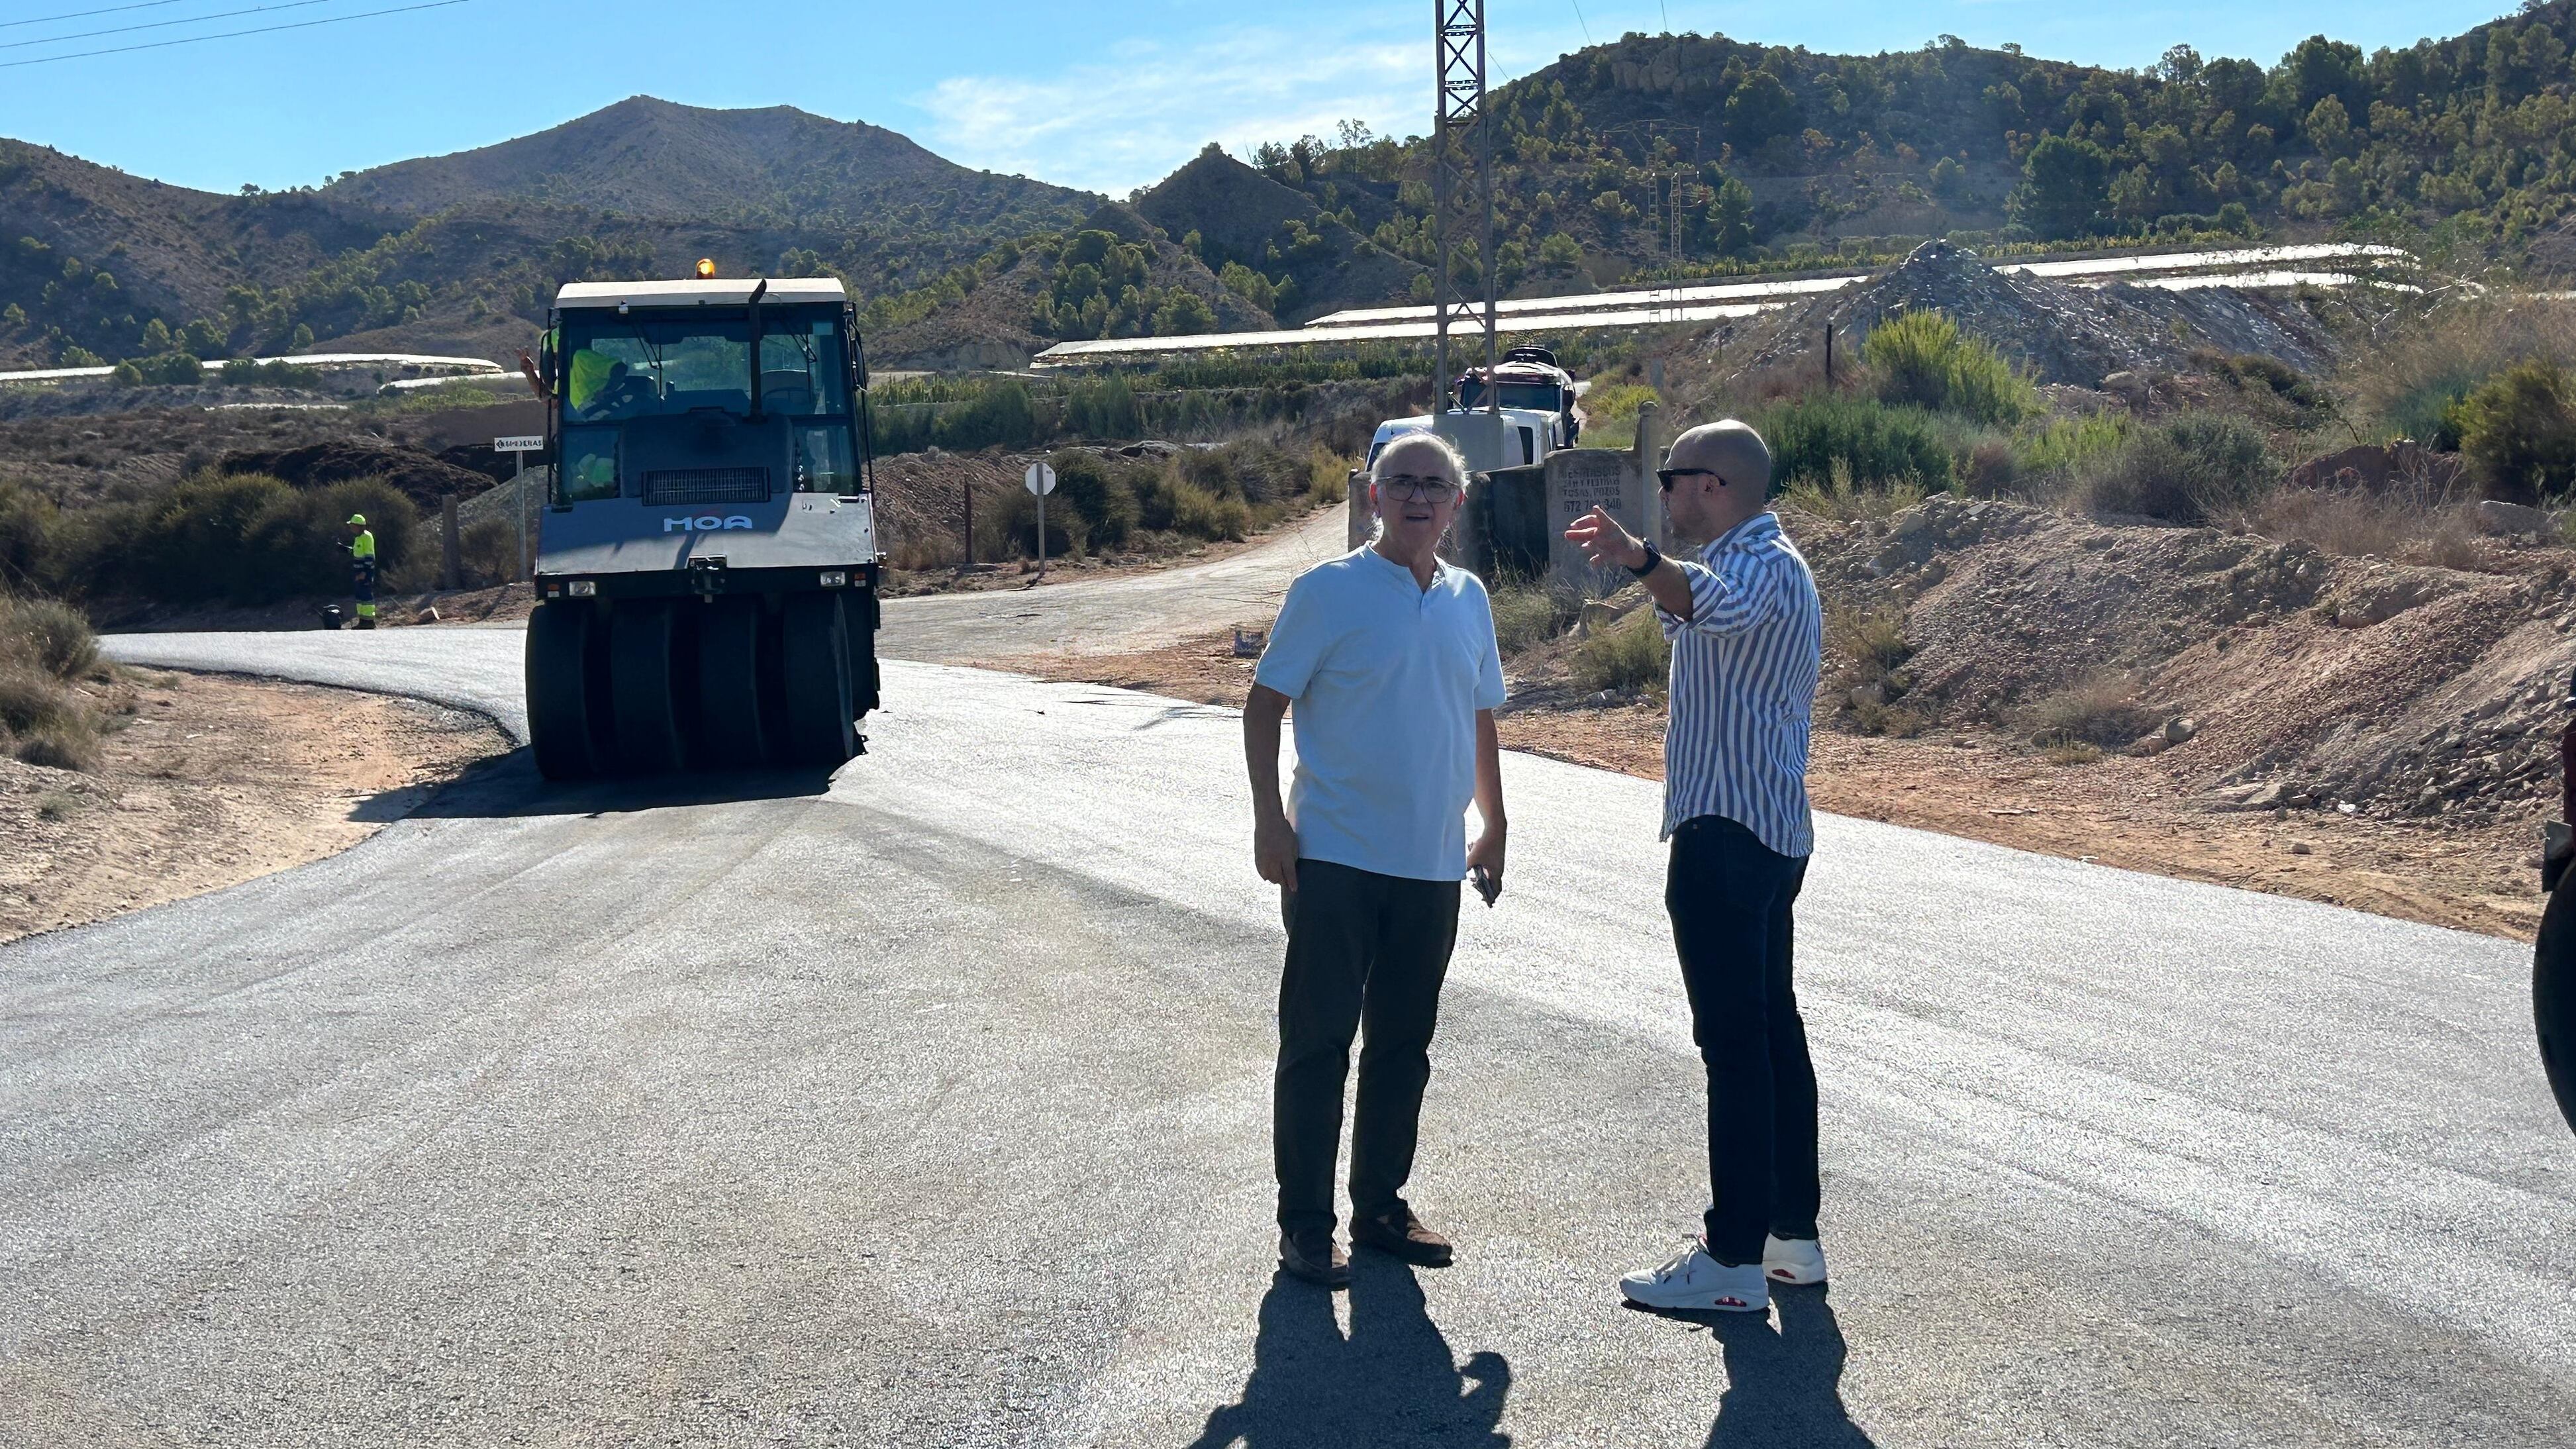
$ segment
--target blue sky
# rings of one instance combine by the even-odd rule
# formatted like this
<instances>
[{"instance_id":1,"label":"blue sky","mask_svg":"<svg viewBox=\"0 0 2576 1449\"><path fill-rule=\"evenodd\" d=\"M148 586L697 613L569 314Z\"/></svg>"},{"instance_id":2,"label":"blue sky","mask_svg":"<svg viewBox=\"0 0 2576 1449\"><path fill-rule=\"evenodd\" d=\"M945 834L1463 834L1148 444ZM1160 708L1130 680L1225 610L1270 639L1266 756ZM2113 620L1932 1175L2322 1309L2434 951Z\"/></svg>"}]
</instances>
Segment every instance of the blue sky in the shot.
<instances>
[{"instance_id":1,"label":"blue sky","mask_svg":"<svg viewBox=\"0 0 2576 1449\"><path fill-rule=\"evenodd\" d=\"M964 163L1117 194L1159 178L1212 139L1237 152L1354 117L1398 135L1424 129L1429 103L1429 5L1309 0L1295 7L1132 0L1116 5L993 0L775 8L776 22L750 24L755 7L668 1L476 0L262 35L17 66L46 55L386 10L410 0L0 0L0 132L170 182L218 190L295 185L405 157L460 150L539 130L637 92L718 108L783 104L888 126ZM2174 43L2268 62L2317 31L2372 48L2456 33L2505 11L2505 0L2071 5L2059 0L1925 0L1903 5L1810 0L1715 5L1663 0L1488 0L1497 82L1624 31L1720 31L1744 39L1844 53L1913 48L1946 31L1983 46L2019 40L2033 55L2116 66L2144 66ZM158 27L55 43L50 37L130 25ZM125 8L79 19L45 18L112 5Z\"/></svg>"}]
</instances>

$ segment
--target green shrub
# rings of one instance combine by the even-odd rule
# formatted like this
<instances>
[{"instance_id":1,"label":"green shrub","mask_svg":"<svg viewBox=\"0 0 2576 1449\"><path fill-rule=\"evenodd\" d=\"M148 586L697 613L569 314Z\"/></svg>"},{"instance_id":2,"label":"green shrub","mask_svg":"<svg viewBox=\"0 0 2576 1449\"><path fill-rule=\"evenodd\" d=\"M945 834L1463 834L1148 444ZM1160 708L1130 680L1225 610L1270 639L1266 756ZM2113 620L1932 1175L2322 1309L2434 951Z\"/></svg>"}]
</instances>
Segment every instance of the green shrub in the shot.
<instances>
[{"instance_id":1,"label":"green shrub","mask_svg":"<svg viewBox=\"0 0 2576 1449\"><path fill-rule=\"evenodd\" d=\"M2139 515L2175 524L2202 524L2227 511L2256 504L2279 480L2262 433L2241 417L2194 412L2135 430L2116 450L2097 456L2077 469L2076 492L2085 506L2094 512Z\"/></svg>"},{"instance_id":2,"label":"green shrub","mask_svg":"<svg viewBox=\"0 0 2576 1449\"><path fill-rule=\"evenodd\" d=\"M120 386L158 385L173 386L199 386L205 381L204 369L200 359L184 351L172 351L150 357L129 359L120 364L111 376L114 383Z\"/></svg>"},{"instance_id":3,"label":"green shrub","mask_svg":"<svg viewBox=\"0 0 2576 1449\"><path fill-rule=\"evenodd\" d=\"M2128 440L2134 428L2127 413L2107 413L2056 419L2015 437L2013 453L2016 470L2023 475L2066 475L2093 459L2118 451Z\"/></svg>"},{"instance_id":4,"label":"green shrub","mask_svg":"<svg viewBox=\"0 0 2576 1449\"><path fill-rule=\"evenodd\" d=\"M1959 414L1984 424L2009 426L2044 410L2037 388L1990 345L1963 332L1951 319L1936 310L1906 313L1873 328L1864 345L1864 360L1875 375L1877 394L1882 401Z\"/></svg>"},{"instance_id":5,"label":"green shrub","mask_svg":"<svg viewBox=\"0 0 2576 1449\"><path fill-rule=\"evenodd\" d=\"M1061 511L1080 516L1083 539L1076 547L1119 548L1144 518L1132 476L1143 469L1088 451L1062 450L1048 459L1058 475L1058 487L1049 500L1049 515Z\"/></svg>"},{"instance_id":6,"label":"green shrub","mask_svg":"<svg viewBox=\"0 0 2576 1449\"><path fill-rule=\"evenodd\" d=\"M460 566L470 582L480 586L498 585L515 577L520 559L520 546L516 529L507 518L485 518L461 528L458 543Z\"/></svg>"},{"instance_id":7,"label":"green shrub","mask_svg":"<svg viewBox=\"0 0 2576 1449\"><path fill-rule=\"evenodd\" d=\"M1669 650L1653 609L1639 608L1607 628L1591 634L1575 647L1570 671L1578 685L1587 690L1635 689L1660 684L1667 677Z\"/></svg>"},{"instance_id":8,"label":"green shrub","mask_svg":"<svg viewBox=\"0 0 2576 1449\"><path fill-rule=\"evenodd\" d=\"M1139 419L1133 391L1125 376L1113 374L1102 379L1076 381L1066 392L1063 410L1063 427L1074 435L1102 439L1130 439L1139 436Z\"/></svg>"},{"instance_id":9,"label":"green shrub","mask_svg":"<svg viewBox=\"0 0 2576 1449\"><path fill-rule=\"evenodd\" d=\"M268 475L208 473L194 475L149 499L88 509L65 517L49 550L47 572L64 592L84 597L124 594L180 604L224 600L255 605L296 595L345 593L350 581L347 516L365 513L377 540L381 583L400 587L420 572L418 511L402 493L377 479L350 480L303 493Z\"/></svg>"},{"instance_id":10,"label":"green shrub","mask_svg":"<svg viewBox=\"0 0 2576 1449\"><path fill-rule=\"evenodd\" d=\"M44 578L58 523L58 514L52 503L41 495L8 481L0 481L0 588L29 588Z\"/></svg>"},{"instance_id":11,"label":"green shrub","mask_svg":"<svg viewBox=\"0 0 2576 1449\"><path fill-rule=\"evenodd\" d=\"M245 530L239 547L252 581L232 595L243 602L264 602L301 595L346 593L351 577L346 518L363 513L377 542L380 585L389 588L411 587L425 582L418 544L423 536L418 511L405 495L378 479L352 479L276 500Z\"/></svg>"},{"instance_id":12,"label":"green shrub","mask_svg":"<svg viewBox=\"0 0 2576 1449\"><path fill-rule=\"evenodd\" d=\"M1580 402L1588 420L1605 423L1634 419L1642 403L1656 400L1658 395L1651 387L1634 384L1614 384L1589 388Z\"/></svg>"},{"instance_id":13,"label":"green shrub","mask_svg":"<svg viewBox=\"0 0 2576 1449\"><path fill-rule=\"evenodd\" d=\"M1038 553L1037 532L1038 500L1024 489L1011 489L1000 507L979 510L976 516L976 557L988 560L1014 556L1033 559ZM1057 506L1052 496L1045 511L1047 559L1071 558L1087 551L1090 545L1087 522L1077 509Z\"/></svg>"},{"instance_id":14,"label":"green shrub","mask_svg":"<svg viewBox=\"0 0 2576 1449\"><path fill-rule=\"evenodd\" d=\"M1775 483L1786 487L1803 479L1830 486L1839 459L1848 478L1866 486L1902 480L1933 492L1947 489L1973 441L1974 431L1955 418L1946 418L1918 407L1889 405L1870 397L1822 391L1786 401L1759 413L1755 423L1772 451Z\"/></svg>"},{"instance_id":15,"label":"green shrub","mask_svg":"<svg viewBox=\"0 0 2576 1449\"><path fill-rule=\"evenodd\" d=\"M1201 539L1240 541L1252 530L1252 511L1242 498L1217 492L1183 478L1168 481L1164 486L1170 499L1171 530Z\"/></svg>"},{"instance_id":16,"label":"green shrub","mask_svg":"<svg viewBox=\"0 0 2576 1449\"><path fill-rule=\"evenodd\" d=\"M242 541L256 521L295 498L292 487L268 475L203 473L190 477L156 499L94 517L96 556L84 572L91 591L125 593L177 602L197 602L221 598L258 601L266 584L261 565L245 552Z\"/></svg>"},{"instance_id":17,"label":"green shrub","mask_svg":"<svg viewBox=\"0 0 2576 1449\"><path fill-rule=\"evenodd\" d=\"M2506 369L2477 388L2457 408L2463 455L2489 496L2529 504L2565 493L2576 484L2576 380L2554 362L2534 358Z\"/></svg>"}]
</instances>

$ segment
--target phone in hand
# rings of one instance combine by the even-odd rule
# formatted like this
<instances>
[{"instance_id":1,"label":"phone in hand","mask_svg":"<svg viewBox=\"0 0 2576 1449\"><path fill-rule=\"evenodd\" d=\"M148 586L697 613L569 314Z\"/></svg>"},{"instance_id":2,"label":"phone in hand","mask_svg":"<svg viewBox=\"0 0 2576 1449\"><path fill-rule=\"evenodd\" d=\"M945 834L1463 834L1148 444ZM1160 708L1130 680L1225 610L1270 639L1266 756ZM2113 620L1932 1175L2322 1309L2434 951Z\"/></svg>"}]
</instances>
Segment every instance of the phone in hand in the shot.
<instances>
[{"instance_id":1,"label":"phone in hand","mask_svg":"<svg viewBox=\"0 0 2576 1449\"><path fill-rule=\"evenodd\" d=\"M1470 875L1471 884L1489 908L1493 907L1499 896L1501 887L1485 866L1478 865L1471 868Z\"/></svg>"}]
</instances>

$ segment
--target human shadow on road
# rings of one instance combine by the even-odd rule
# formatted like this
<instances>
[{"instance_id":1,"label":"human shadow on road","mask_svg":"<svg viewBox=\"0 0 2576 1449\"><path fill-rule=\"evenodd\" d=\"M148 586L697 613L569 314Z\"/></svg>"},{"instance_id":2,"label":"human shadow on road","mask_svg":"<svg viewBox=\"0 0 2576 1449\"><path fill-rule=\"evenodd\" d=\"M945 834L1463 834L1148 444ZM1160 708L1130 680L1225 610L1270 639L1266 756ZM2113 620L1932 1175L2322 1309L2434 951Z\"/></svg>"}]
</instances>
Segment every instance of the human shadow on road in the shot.
<instances>
[{"instance_id":1,"label":"human shadow on road","mask_svg":"<svg viewBox=\"0 0 2576 1449\"><path fill-rule=\"evenodd\" d=\"M1720 1345L1727 1382L1707 1443L1708 1449L1873 1449L1876 1441L1851 1420L1838 1392L1849 1350L1823 1287L1782 1289L1772 1295L1779 1322L1776 1331L1766 1316L1749 1314L1665 1312L1656 1315L1701 1324Z\"/></svg>"},{"instance_id":2,"label":"human shadow on road","mask_svg":"<svg viewBox=\"0 0 2576 1449\"><path fill-rule=\"evenodd\" d=\"M1388 1442L1462 1449L1506 1449L1512 1441L1497 1428L1511 1382L1510 1366L1500 1353L1477 1352L1461 1366L1425 1311L1423 1292L1411 1268L1378 1254L1355 1255L1347 1339L1339 1327L1330 1293L1280 1272L1262 1303L1253 1367L1239 1401L1213 1411L1192 1449L1288 1449L1299 1445L1333 1449Z\"/></svg>"},{"instance_id":3,"label":"human shadow on road","mask_svg":"<svg viewBox=\"0 0 2576 1449\"><path fill-rule=\"evenodd\" d=\"M757 800L820 797L828 793L832 773L818 768L751 771L699 772L561 782L546 781L535 768L532 751L524 747L471 769L455 781L409 809L398 791L363 802L352 812L352 819L433 818L502 818L618 814L656 809Z\"/></svg>"}]
</instances>

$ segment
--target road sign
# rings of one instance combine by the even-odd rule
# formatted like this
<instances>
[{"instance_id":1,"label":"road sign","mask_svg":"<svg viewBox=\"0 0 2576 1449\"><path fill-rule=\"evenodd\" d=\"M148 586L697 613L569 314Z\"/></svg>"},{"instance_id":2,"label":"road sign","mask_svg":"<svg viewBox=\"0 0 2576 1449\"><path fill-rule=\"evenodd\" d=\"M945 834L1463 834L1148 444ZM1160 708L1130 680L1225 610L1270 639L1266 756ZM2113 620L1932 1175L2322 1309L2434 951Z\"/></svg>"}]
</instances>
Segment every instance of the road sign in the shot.
<instances>
[{"instance_id":1,"label":"road sign","mask_svg":"<svg viewBox=\"0 0 2576 1449\"><path fill-rule=\"evenodd\" d=\"M493 449L497 452L522 453L544 451L545 441L542 435L514 435L497 437L493 441Z\"/></svg>"},{"instance_id":2,"label":"road sign","mask_svg":"<svg viewBox=\"0 0 2576 1449\"><path fill-rule=\"evenodd\" d=\"M1024 484L1028 491L1037 497L1037 560L1040 577L1044 576L1046 559L1045 497L1056 489L1057 473L1049 464L1042 461L1030 464L1024 474Z\"/></svg>"}]
</instances>

